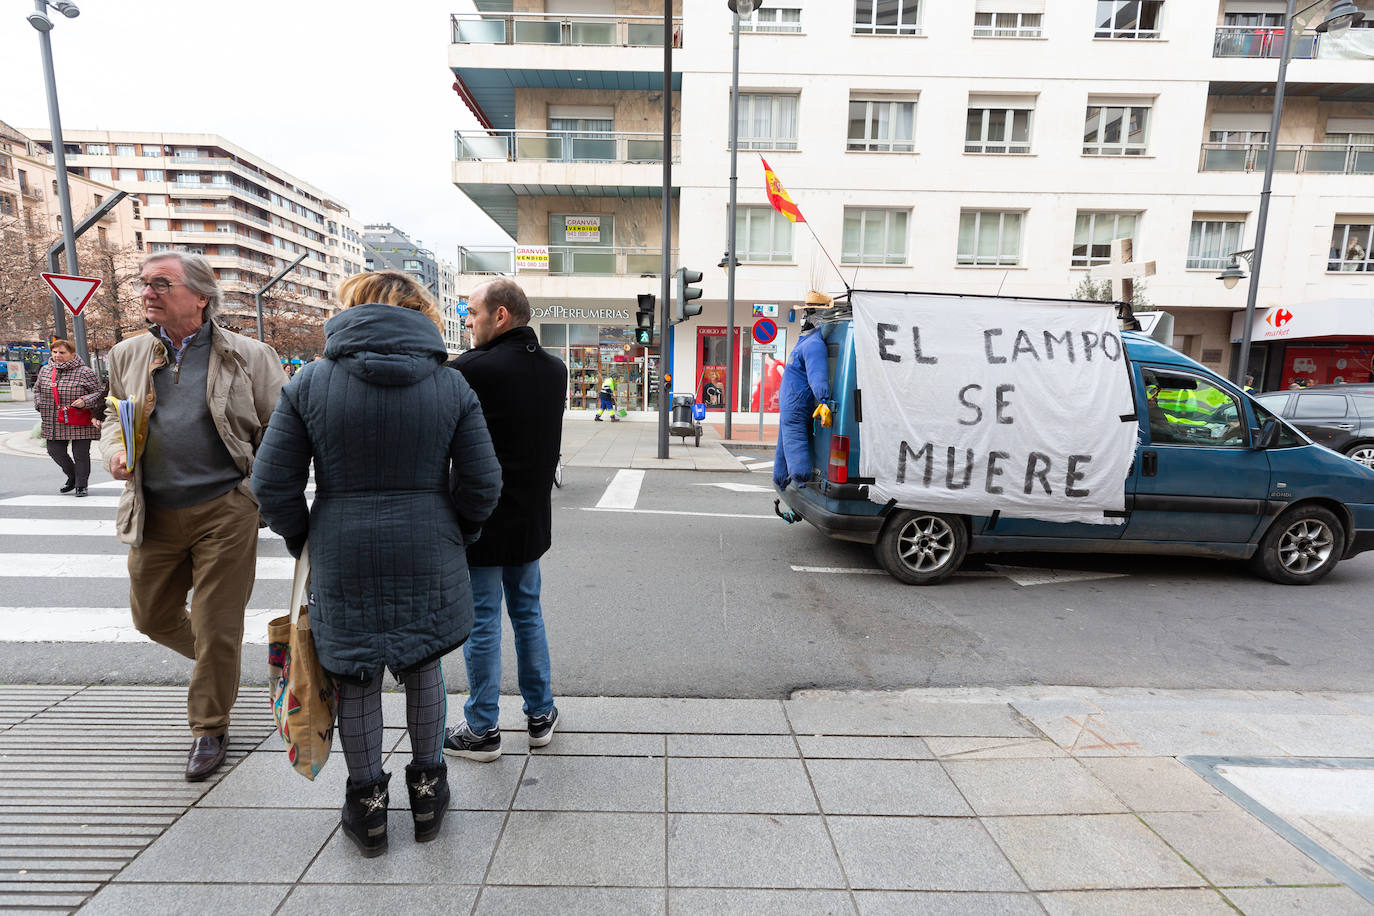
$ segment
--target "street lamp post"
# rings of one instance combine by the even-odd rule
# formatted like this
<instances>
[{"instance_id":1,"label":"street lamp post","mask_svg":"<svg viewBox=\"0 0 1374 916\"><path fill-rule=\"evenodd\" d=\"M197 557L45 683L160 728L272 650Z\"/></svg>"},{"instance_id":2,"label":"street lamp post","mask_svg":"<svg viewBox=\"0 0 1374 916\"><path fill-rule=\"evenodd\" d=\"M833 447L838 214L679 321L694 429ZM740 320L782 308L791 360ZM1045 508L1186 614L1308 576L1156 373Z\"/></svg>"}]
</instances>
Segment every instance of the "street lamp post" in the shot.
<instances>
[{"instance_id":1,"label":"street lamp post","mask_svg":"<svg viewBox=\"0 0 1374 916\"><path fill-rule=\"evenodd\" d=\"M45 13L50 8L69 18L76 18L80 12L75 3L60 0L50 3L46 0L35 0L35 10L27 16L27 21L39 34L60 209L67 271L74 276L79 271L64 149L56 87L50 33L54 24ZM86 341L85 322L80 314L74 317L74 341L78 355L83 362L89 362ZM58 297L53 295L55 337L66 337L66 328L63 307Z\"/></svg>"},{"instance_id":2,"label":"street lamp post","mask_svg":"<svg viewBox=\"0 0 1374 916\"><path fill-rule=\"evenodd\" d=\"M738 150L739 82L739 43L741 19L751 14L762 6L761 0L727 0L727 5L733 14L732 45L731 115L729 136L730 156L728 233L726 256L727 282L727 352L724 435L727 440L732 437L732 418L734 402L735 353L734 334L736 271L737 154Z\"/></svg>"},{"instance_id":3,"label":"street lamp post","mask_svg":"<svg viewBox=\"0 0 1374 916\"><path fill-rule=\"evenodd\" d=\"M1287 0L1280 60L1275 90L1273 111L1266 152L1266 159L1251 266L1251 272L1240 342L1241 348L1232 379L1241 386L1249 372L1250 340L1256 307L1277 148L1277 143L1285 96L1287 68L1292 45L1296 0ZM1316 28L1316 32L1340 35L1364 16L1350 0L1319 0L1300 11L1306 12L1326 2L1332 2L1332 9ZM1233 259L1232 265L1217 278L1224 281L1228 289L1233 287L1238 276L1232 270L1239 270Z\"/></svg>"},{"instance_id":4,"label":"street lamp post","mask_svg":"<svg viewBox=\"0 0 1374 916\"><path fill-rule=\"evenodd\" d=\"M260 288L254 294L254 299L256 316L257 334L259 341L264 341L264 331L262 297L266 293L304 260L309 252L304 252L293 261L279 271Z\"/></svg>"}]
</instances>

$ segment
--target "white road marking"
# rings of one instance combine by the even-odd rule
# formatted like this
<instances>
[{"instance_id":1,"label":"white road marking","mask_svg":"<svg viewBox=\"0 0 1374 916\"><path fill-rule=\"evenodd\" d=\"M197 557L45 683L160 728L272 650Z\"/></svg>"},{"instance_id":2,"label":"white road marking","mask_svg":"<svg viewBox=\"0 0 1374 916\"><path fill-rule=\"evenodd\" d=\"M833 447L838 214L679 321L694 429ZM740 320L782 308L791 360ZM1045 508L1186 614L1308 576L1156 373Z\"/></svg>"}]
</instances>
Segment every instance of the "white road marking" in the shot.
<instances>
[{"instance_id":1,"label":"white road marking","mask_svg":"<svg viewBox=\"0 0 1374 916\"><path fill-rule=\"evenodd\" d=\"M0 518L0 536L109 537L117 537L115 521L111 519L42 519ZM281 539L279 535L269 529L260 529L260 537ZM0 553L0 561L6 554Z\"/></svg>"},{"instance_id":2,"label":"white road marking","mask_svg":"<svg viewBox=\"0 0 1374 916\"><path fill-rule=\"evenodd\" d=\"M670 510L640 509L622 509L598 507L581 507L582 511L603 512L616 512L630 514L641 514L664 515L716 518L759 519L767 520L776 519L777 515L734 514L728 513L716 513Z\"/></svg>"},{"instance_id":3,"label":"white road marking","mask_svg":"<svg viewBox=\"0 0 1374 916\"><path fill-rule=\"evenodd\" d=\"M63 555L14 553L0 555L0 578L127 579L127 557L122 554L69 554ZM289 580L293 578L295 561L289 557L258 557L255 577L259 580Z\"/></svg>"},{"instance_id":4,"label":"white road marking","mask_svg":"<svg viewBox=\"0 0 1374 916\"><path fill-rule=\"evenodd\" d=\"M793 565L791 569L795 572L826 574L882 575L888 575L883 569L868 568L819 567Z\"/></svg>"},{"instance_id":5,"label":"white road marking","mask_svg":"<svg viewBox=\"0 0 1374 916\"><path fill-rule=\"evenodd\" d=\"M94 642L146 643L149 639L133 626L129 608L0 607L0 642ZM282 609L248 609L245 619L244 643L266 644L267 623L272 619L285 613Z\"/></svg>"},{"instance_id":6,"label":"white road marking","mask_svg":"<svg viewBox=\"0 0 1374 916\"><path fill-rule=\"evenodd\" d=\"M597 509L633 509L638 499L640 489L645 476L645 471L641 469L620 469L615 475L597 504Z\"/></svg>"},{"instance_id":7,"label":"white road marking","mask_svg":"<svg viewBox=\"0 0 1374 916\"><path fill-rule=\"evenodd\" d=\"M771 470L775 463L771 461L758 461L756 462L746 462L744 466L751 471Z\"/></svg>"},{"instance_id":8,"label":"white road marking","mask_svg":"<svg viewBox=\"0 0 1374 916\"><path fill-rule=\"evenodd\" d=\"M757 492L762 493L775 492L774 487L756 485L727 482L721 483L714 482L710 483L698 483L693 485L698 486L705 486L716 487L730 491L743 493L748 492Z\"/></svg>"},{"instance_id":9,"label":"white road marking","mask_svg":"<svg viewBox=\"0 0 1374 916\"><path fill-rule=\"evenodd\" d=\"M69 494L58 495L29 495L0 499L0 506L45 507L78 508L101 508L114 509L118 507L120 496L90 496L78 499Z\"/></svg>"}]
</instances>

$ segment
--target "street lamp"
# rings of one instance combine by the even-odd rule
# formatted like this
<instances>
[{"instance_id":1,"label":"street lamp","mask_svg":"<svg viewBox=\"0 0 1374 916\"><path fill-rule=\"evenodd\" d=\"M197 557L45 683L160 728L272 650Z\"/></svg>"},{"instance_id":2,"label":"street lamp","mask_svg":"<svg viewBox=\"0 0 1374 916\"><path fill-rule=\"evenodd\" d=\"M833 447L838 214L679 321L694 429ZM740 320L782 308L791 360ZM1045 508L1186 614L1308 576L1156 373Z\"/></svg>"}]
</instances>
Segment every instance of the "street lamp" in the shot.
<instances>
[{"instance_id":1,"label":"street lamp","mask_svg":"<svg viewBox=\"0 0 1374 916\"><path fill-rule=\"evenodd\" d=\"M1244 259L1247 265L1251 265L1254 252L1253 248L1241 251L1234 252L1227 256L1231 258L1230 264L1215 278L1222 281L1226 289L1233 289L1241 279L1244 279L1246 275L1239 265L1237 259Z\"/></svg>"},{"instance_id":2,"label":"street lamp","mask_svg":"<svg viewBox=\"0 0 1374 916\"><path fill-rule=\"evenodd\" d=\"M1319 0L1300 11L1295 10L1296 0L1287 0L1283 29L1283 39L1274 98L1274 105L1267 145L1265 167L1253 254L1250 260L1251 273L1241 337L1241 349L1232 379L1240 386L1249 372L1250 340L1256 305L1277 147L1277 143L1285 95L1287 67L1292 46L1292 34L1296 16L1314 9L1323 3L1332 2L1332 8L1314 30L1338 37L1354 23L1363 19L1364 15L1351 0ZM1219 277L1229 290L1240 280L1239 266L1233 262Z\"/></svg>"},{"instance_id":3,"label":"street lamp","mask_svg":"<svg viewBox=\"0 0 1374 916\"><path fill-rule=\"evenodd\" d=\"M729 135L730 159L728 231L727 249L722 261L727 270L727 354L724 433L727 440L732 437L733 383L735 368L734 324L736 267L738 263L736 233L739 69L739 40L741 19L751 15L762 6L762 0L727 0L727 5L733 14L732 37L733 41L730 131Z\"/></svg>"},{"instance_id":4,"label":"street lamp","mask_svg":"<svg viewBox=\"0 0 1374 916\"><path fill-rule=\"evenodd\" d=\"M76 18L80 12L76 4L65 0L50 3L45 0L35 0L35 10L26 17L28 22L39 33L60 209L67 271L73 276L79 273L64 147L56 89L50 34L54 25L45 13L50 8L70 19ZM74 317L74 340L78 355L84 363L89 361L84 318L79 314ZM53 298L55 336L66 337L66 327L62 304L55 294Z\"/></svg>"}]
</instances>

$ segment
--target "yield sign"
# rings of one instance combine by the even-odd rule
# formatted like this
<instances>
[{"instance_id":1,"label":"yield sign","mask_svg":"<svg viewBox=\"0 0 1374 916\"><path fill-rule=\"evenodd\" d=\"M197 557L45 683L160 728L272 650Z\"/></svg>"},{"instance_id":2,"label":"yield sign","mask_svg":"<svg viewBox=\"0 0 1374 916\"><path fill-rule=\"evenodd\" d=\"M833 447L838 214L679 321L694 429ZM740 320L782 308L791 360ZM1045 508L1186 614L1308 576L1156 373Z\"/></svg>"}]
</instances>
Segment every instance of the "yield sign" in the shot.
<instances>
[{"instance_id":1,"label":"yield sign","mask_svg":"<svg viewBox=\"0 0 1374 916\"><path fill-rule=\"evenodd\" d=\"M78 316L102 283L101 279L87 277L42 273L42 277L52 290L71 312L74 316Z\"/></svg>"}]
</instances>

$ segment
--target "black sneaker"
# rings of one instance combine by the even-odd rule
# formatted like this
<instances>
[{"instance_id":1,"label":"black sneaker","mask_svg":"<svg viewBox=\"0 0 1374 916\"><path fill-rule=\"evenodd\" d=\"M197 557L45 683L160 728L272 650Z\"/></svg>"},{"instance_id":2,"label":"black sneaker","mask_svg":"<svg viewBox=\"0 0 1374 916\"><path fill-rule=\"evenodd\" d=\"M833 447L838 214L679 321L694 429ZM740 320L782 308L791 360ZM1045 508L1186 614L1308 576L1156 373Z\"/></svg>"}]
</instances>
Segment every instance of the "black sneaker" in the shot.
<instances>
[{"instance_id":1,"label":"black sneaker","mask_svg":"<svg viewBox=\"0 0 1374 916\"><path fill-rule=\"evenodd\" d=\"M558 712L556 707L547 715L527 718L530 747L544 747L550 743L558 718Z\"/></svg>"},{"instance_id":2,"label":"black sneaker","mask_svg":"<svg viewBox=\"0 0 1374 916\"><path fill-rule=\"evenodd\" d=\"M501 756L500 736L499 727L494 727L480 735L474 733L465 720L458 727L447 729L443 745L443 752L448 755L467 758L481 762L492 762Z\"/></svg>"}]
</instances>

